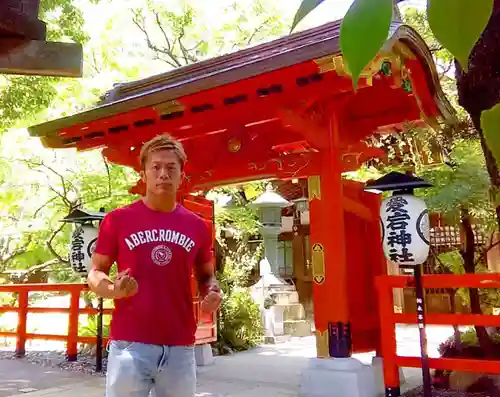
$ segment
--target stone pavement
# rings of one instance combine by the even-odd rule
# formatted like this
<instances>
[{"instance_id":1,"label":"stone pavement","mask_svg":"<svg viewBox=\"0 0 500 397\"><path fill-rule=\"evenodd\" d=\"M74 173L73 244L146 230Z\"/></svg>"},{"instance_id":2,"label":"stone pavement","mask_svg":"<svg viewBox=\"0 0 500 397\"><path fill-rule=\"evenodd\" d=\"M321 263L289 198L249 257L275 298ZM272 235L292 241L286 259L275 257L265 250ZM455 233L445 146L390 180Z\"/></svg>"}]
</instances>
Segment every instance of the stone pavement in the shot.
<instances>
[{"instance_id":1,"label":"stone pavement","mask_svg":"<svg viewBox=\"0 0 500 397\"><path fill-rule=\"evenodd\" d=\"M34 389L41 390L56 387L62 387L75 384L83 379L81 373L73 373L52 368L48 368L21 361L13 360L0 360L0 397L5 397L28 392Z\"/></svg>"},{"instance_id":2,"label":"stone pavement","mask_svg":"<svg viewBox=\"0 0 500 397\"><path fill-rule=\"evenodd\" d=\"M282 346L283 350L277 346L261 347L249 352L240 353L233 356L217 357L215 365L199 368L198 379L197 397L251 397L255 396L264 397L297 397L299 386L301 370L307 365L308 358L293 355L293 350L302 348L300 339L290 346ZM50 388L31 392L5 394L5 396L48 397L104 397L104 378L95 376L87 376L78 374L80 380L77 382L56 384ZM14 361L13 363L38 368L36 365ZM312 339L308 337L304 344L307 350ZM31 377L31 367L29 371L24 370L26 379ZM38 387L34 381L32 387Z\"/></svg>"},{"instance_id":3,"label":"stone pavement","mask_svg":"<svg viewBox=\"0 0 500 397\"><path fill-rule=\"evenodd\" d=\"M199 368L197 397L299 397L300 372L308 365L309 358L315 356L315 341L313 337L295 338L291 341L283 344L261 346L248 352L238 353L233 356L217 357L215 365ZM104 397L104 378L54 370L20 361L0 360L0 397L8 396L19 397ZM403 355L418 355L418 330L413 327L402 327L398 332L398 354ZM428 334L429 338L429 356L437 356L437 345L450 334L450 329L442 327L430 327ZM402 391L418 386L421 381L421 373L419 369L405 369L407 384L403 386ZM354 356L364 363L371 363L372 353ZM30 392L29 388L38 389Z\"/></svg>"}]
</instances>

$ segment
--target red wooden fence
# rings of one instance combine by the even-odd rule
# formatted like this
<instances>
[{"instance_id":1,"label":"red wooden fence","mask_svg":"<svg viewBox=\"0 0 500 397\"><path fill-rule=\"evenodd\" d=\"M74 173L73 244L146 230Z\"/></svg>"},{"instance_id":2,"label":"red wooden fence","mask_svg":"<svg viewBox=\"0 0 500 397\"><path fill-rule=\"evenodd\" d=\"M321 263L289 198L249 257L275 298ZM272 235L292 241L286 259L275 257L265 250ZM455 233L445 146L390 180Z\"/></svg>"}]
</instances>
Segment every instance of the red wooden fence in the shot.
<instances>
[{"instance_id":1,"label":"red wooden fence","mask_svg":"<svg viewBox=\"0 0 500 397\"><path fill-rule=\"evenodd\" d=\"M26 341L36 339L43 340L62 341L67 343L67 359L72 361L77 359L78 343L97 344L97 336L78 336L79 320L79 315L86 314L98 314L98 309L80 307L80 299L82 292L88 291L87 284L18 284L0 285L0 293L18 293L17 306L0 306L0 313L11 312L16 312L18 316L17 330L13 332L0 332L0 336L16 338L16 353L19 357L24 355ZM27 331L28 313L63 313L68 314L68 332L64 335L29 333ZM65 308L41 307L29 307L29 292L56 292L70 294L70 306ZM197 339L197 344L209 343L215 341L217 337L215 315L205 315L201 314L197 297L195 297L193 303L198 322ZM104 309L103 314L110 315L113 309ZM103 338L103 346L107 345L107 338Z\"/></svg>"},{"instance_id":2,"label":"red wooden fence","mask_svg":"<svg viewBox=\"0 0 500 397\"><path fill-rule=\"evenodd\" d=\"M396 346L396 332L395 327L396 323L417 324L417 314L406 314L394 313L393 288L410 288L415 287L414 278L410 276L378 276L377 281L377 286L379 297L380 316L385 387L399 389L400 385L399 372L399 367L421 367L421 357L403 357L397 355ZM500 274L475 274L473 275L426 275L422 276L423 287L427 289L468 287L466 288L500 288ZM500 360L484 360L460 358L428 358L430 368L445 370L452 370L468 372L475 372L479 370L483 373L500 374ZM464 314L426 314L425 319L426 324L441 325L475 325L500 327L500 316L490 315Z\"/></svg>"}]
</instances>

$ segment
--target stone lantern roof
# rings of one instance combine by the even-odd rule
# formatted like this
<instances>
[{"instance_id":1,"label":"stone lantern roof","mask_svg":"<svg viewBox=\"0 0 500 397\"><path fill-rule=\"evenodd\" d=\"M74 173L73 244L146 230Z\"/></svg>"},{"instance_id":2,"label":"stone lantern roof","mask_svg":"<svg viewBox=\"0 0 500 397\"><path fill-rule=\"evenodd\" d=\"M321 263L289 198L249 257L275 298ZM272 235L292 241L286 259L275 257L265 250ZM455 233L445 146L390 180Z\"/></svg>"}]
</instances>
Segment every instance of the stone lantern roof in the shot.
<instances>
[{"instance_id":1,"label":"stone lantern roof","mask_svg":"<svg viewBox=\"0 0 500 397\"><path fill-rule=\"evenodd\" d=\"M267 208L271 207L280 208L284 208L288 207L293 204L274 191L274 188L270 182L266 187L266 191L254 201L250 204L257 208Z\"/></svg>"}]
</instances>

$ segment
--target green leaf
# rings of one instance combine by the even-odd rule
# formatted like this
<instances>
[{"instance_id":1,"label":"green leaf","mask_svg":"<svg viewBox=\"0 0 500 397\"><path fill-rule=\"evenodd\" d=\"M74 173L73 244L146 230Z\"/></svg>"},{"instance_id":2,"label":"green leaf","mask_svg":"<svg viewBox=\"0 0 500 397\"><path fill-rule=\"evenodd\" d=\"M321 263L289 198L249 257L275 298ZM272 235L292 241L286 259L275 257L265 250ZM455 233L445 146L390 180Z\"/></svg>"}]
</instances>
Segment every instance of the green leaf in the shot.
<instances>
[{"instance_id":1,"label":"green leaf","mask_svg":"<svg viewBox=\"0 0 500 397\"><path fill-rule=\"evenodd\" d=\"M500 104L496 104L493 108L482 112L481 117L481 127L489 149L490 149L498 164L500 164Z\"/></svg>"},{"instance_id":2,"label":"green leaf","mask_svg":"<svg viewBox=\"0 0 500 397\"><path fill-rule=\"evenodd\" d=\"M340 35L340 42L344 60L352 76L353 86L356 87L361 73L363 70L373 59L387 40L393 12L393 4L392 0L356 0L349 9L342 24Z\"/></svg>"},{"instance_id":3,"label":"green leaf","mask_svg":"<svg viewBox=\"0 0 500 397\"><path fill-rule=\"evenodd\" d=\"M292 32L301 20L302 20L312 11L324 1L325 0L303 0L298 10L297 11L292 24L291 31Z\"/></svg>"},{"instance_id":4,"label":"green leaf","mask_svg":"<svg viewBox=\"0 0 500 397\"><path fill-rule=\"evenodd\" d=\"M427 12L429 24L435 36L445 48L449 50L460 63L463 69L467 72L468 66L468 60L470 53L486 26L492 14L494 0L428 0Z\"/></svg>"}]
</instances>

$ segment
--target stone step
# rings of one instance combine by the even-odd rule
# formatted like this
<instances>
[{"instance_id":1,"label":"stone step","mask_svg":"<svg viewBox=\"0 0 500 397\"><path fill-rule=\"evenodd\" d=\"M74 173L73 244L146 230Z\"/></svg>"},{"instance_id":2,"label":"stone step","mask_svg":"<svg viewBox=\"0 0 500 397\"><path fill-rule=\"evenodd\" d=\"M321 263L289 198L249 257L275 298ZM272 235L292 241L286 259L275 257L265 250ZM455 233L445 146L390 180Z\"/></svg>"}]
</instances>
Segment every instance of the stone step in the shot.
<instances>
[{"instance_id":1,"label":"stone step","mask_svg":"<svg viewBox=\"0 0 500 397\"><path fill-rule=\"evenodd\" d=\"M263 341L263 343L268 344L277 344L287 342L291 340L292 336L290 335L281 335L277 336L264 336Z\"/></svg>"},{"instance_id":2,"label":"stone step","mask_svg":"<svg viewBox=\"0 0 500 397\"><path fill-rule=\"evenodd\" d=\"M293 337L303 337L312 335L311 323L309 321L305 320L292 321L288 320L289 321L284 321L284 335L290 335Z\"/></svg>"},{"instance_id":3,"label":"stone step","mask_svg":"<svg viewBox=\"0 0 500 397\"><path fill-rule=\"evenodd\" d=\"M292 285L270 285L266 288L271 292L279 293L282 292L292 292L296 291L296 287Z\"/></svg>"},{"instance_id":4,"label":"stone step","mask_svg":"<svg viewBox=\"0 0 500 397\"><path fill-rule=\"evenodd\" d=\"M274 292L274 293L276 300L276 304L281 305L298 304L299 302L299 296L297 292L297 291L281 291L279 292Z\"/></svg>"},{"instance_id":5,"label":"stone step","mask_svg":"<svg viewBox=\"0 0 500 397\"><path fill-rule=\"evenodd\" d=\"M274 305L282 308L283 312L283 317L284 321L291 320L291 321L304 320L306 319L306 313L304 307L299 303L293 303L295 304L279 305Z\"/></svg>"}]
</instances>

